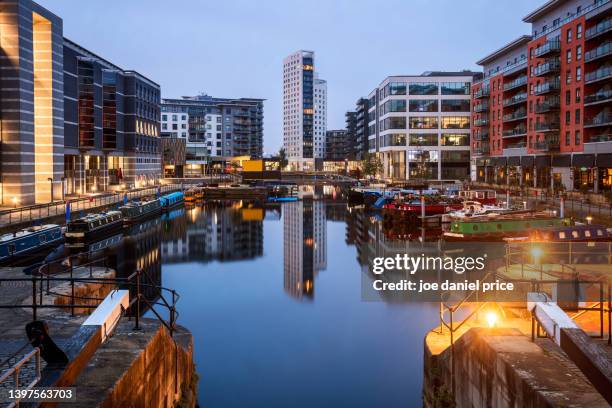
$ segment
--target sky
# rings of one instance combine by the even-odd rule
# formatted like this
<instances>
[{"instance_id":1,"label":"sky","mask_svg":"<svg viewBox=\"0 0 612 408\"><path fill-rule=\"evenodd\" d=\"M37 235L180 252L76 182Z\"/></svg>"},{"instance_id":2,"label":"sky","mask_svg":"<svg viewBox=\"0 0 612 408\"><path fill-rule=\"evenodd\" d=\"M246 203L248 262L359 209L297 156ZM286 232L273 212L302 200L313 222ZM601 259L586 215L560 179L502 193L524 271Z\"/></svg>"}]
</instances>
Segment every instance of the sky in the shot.
<instances>
[{"instance_id":1,"label":"sky","mask_svg":"<svg viewBox=\"0 0 612 408\"><path fill-rule=\"evenodd\" d=\"M328 129L344 128L345 111L354 109L357 98L366 95L389 75L419 74L425 71L444 70L479 69L474 62L521 35L529 33L529 26L521 19L545 0L213 0L200 1L192 0L38 0L37 2L63 18L64 36L121 67L138 71L161 85L163 97L171 98L202 93L217 97L249 97L266 99L264 106L264 154L276 153L282 144L282 59L298 49L315 50L315 69L328 83Z\"/></svg>"}]
</instances>

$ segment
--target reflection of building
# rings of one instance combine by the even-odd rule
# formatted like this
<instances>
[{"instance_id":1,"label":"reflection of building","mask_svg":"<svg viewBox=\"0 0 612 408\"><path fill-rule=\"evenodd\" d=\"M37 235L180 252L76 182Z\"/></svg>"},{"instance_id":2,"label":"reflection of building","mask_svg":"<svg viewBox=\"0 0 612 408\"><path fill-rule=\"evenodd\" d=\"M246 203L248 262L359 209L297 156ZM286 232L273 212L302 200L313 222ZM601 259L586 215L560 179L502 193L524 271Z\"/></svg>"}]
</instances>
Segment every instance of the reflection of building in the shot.
<instances>
[{"instance_id":1,"label":"reflection of building","mask_svg":"<svg viewBox=\"0 0 612 408\"><path fill-rule=\"evenodd\" d=\"M222 206L216 207L195 207L187 209L187 225L182 235L169 237L162 243L162 255L165 262L175 262L198 261L202 262L219 261L232 261L256 258L263 255L263 209L261 209L261 217L256 218L252 217L257 210L253 209L245 215L243 209Z\"/></svg>"},{"instance_id":2,"label":"reflection of building","mask_svg":"<svg viewBox=\"0 0 612 408\"><path fill-rule=\"evenodd\" d=\"M263 99L244 98L236 99L211 97L207 95L199 95L194 97L184 97L180 99L164 99L162 104L161 129L162 137L186 140L186 159L182 164L170 163L164 163L164 167L167 172L183 173L185 177L194 176L201 176L207 173L211 164L218 173L232 157L261 158L263 147Z\"/></svg>"},{"instance_id":3,"label":"reflection of building","mask_svg":"<svg viewBox=\"0 0 612 408\"><path fill-rule=\"evenodd\" d=\"M314 297L314 280L316 273L327 268L327 246L326 225L325 204L321 201L314 201L308 198L296 203L290 203L283 205L284 231L284 288L291 296L299 298L305 296L310 298Z\"/></svg>"}]
</instances>

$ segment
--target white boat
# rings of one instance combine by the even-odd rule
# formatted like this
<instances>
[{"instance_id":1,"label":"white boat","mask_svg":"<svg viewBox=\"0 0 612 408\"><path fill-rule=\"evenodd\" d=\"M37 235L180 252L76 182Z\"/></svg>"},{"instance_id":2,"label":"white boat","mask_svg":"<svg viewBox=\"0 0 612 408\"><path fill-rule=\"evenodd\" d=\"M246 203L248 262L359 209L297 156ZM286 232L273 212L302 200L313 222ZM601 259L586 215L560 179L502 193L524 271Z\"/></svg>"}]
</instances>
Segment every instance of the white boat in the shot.
<instances>
[{"instance_id":1,"label":"white boat","mask_svg":"<svg viewBox=\"0 0 612 408\"><path fill-rule=\"evenodd\" d=\"M480 201L465 201L462 209L445 214L442 217L442 222L450 222L454 219L462 219L474 217L495 216L511 211L510 209L493 205L482 204Z\"/></svg>"}]
</instances>

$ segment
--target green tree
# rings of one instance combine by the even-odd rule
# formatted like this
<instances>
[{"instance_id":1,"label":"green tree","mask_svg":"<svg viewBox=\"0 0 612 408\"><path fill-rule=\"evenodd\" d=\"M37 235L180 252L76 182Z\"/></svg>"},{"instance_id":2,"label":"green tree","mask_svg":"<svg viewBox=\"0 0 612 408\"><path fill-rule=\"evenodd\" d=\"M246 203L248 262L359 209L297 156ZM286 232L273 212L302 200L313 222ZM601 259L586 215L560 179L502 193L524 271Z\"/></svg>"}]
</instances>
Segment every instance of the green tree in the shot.
<instances>
[{"instance_id":1,"label":"green tree","mask_svg":"<svg viewBox=\"0 0 612 408\"><path fill-rule=\"evenodd\" d=\"M281 147L278 153L279 163L281 170L285 168L288 164L288 161L285 149Z\"/></svg>"},{"instance_id":2,"label":"green tree","mask_svg":"<svg viewBox=\"0 0 612 408\"><path fill-rule=\"evenodd\" d=\"M362 171L365 176L375 176L378 174L382 173L383 169L383 165L380 159L375 155L369 154L371 153L366 153L362 161Z\"/></svg>"}]
</instances>

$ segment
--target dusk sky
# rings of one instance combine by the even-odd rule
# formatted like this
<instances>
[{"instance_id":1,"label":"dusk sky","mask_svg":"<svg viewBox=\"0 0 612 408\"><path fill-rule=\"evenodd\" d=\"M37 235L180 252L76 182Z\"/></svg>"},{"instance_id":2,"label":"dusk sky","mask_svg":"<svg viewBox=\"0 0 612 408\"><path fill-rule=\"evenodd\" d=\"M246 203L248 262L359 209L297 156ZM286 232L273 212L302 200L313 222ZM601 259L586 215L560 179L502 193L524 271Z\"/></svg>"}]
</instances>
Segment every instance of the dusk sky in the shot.
<instances>
[{"instance_id":1,"label":"dusk sky","mask_svg":"<svg viewBox=\"0 0 612 408\"><path fill-rule=\"evenodd\" d=\"M299 49L315 50L315 64L321 78L328 80L328 129L344 128L344 113L353 108L358 97L366 95L388 75L417 74L430 70L478 69L475 61L520 35L529 33L529 26L521 21L522 17L545 2L530 0L389 0L385 1L333 0L290 1L285 0L182 1L134 0L40 0L39 3L63 18L65 36L123 68L136 70L161 84L163 97L179 97L203 92L215 97L245 97L264 98L264 153L277 152L282 143L282 58Z\"/></svg>"}]
</instances>

